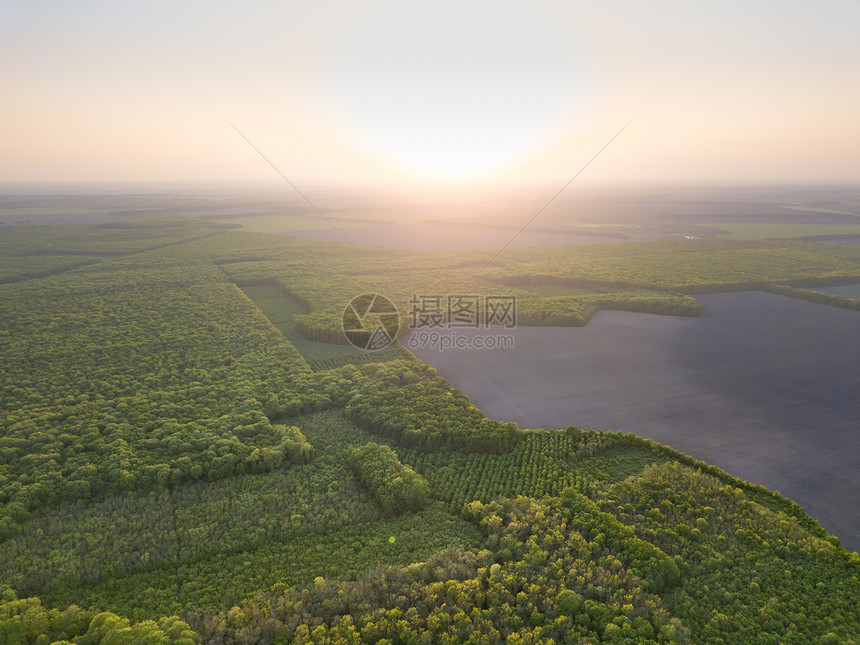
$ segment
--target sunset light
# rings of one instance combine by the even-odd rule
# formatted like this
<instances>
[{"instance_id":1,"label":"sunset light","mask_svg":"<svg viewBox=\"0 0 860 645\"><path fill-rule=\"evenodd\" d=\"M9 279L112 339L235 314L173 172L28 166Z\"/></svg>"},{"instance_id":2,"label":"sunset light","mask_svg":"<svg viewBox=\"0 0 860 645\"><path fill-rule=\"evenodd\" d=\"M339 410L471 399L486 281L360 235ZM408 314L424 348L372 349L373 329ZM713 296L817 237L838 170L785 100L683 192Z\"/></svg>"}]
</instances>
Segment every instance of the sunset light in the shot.
<instances>
[{"instance_id":1,"label":"sunset light","mask_svg":"<svg viewBox=\"0 0 860 645\"><path fill-rule=\"evenodd\" d=\"M479 179L509 168L548 142L565 118L582 116L582 94L585 90L585 70L577 66L576 41L552 24L551 14L528 3L508 3L503 11L497 11L498 4L487 0L465 3L448 0L434 3L388 3L380 5L344 33L335 53L329 98L333 110L370 151L421 176L445 179Z\"/></svg>"},{"instance_id":2,"label":"sunset light","mask_svg":"<svg viewBox=\"0 0 860 645\"><path fill-rule=\"evenodd\" d=\"M816 5L776 2L702 7L675 0L658 8L636 3L398 1L260 4L252 7L227 2L149 3L131 6L95 1L82 4L58 3L45 12L28 3L5 3L0 10L0 52L4 93L0 177L3 182L149 181L192 182L274 181L228 124L233 121L299 182L331 183L474 180L561 182L625 122L634 121L621 142L582 181L619 182L839 182L860 176L859 84L854 81L860 61L860 6L842 1Z\"/></svg>"}]
</instances>

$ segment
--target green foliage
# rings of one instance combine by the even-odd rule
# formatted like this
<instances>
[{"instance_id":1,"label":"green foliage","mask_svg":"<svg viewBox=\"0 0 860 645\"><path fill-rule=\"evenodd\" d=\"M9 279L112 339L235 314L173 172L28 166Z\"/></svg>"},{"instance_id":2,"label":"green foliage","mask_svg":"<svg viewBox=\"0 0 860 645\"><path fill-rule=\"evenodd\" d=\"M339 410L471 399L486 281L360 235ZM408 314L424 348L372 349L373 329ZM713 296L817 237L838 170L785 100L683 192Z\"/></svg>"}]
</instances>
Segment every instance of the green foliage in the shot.
<instances>
[{"instance_id":1,"label":"green foliage","mask_svg":"<svg viewBox=\"0 0 860 645\"><path fill-rule=\"evenodd\" d=\"M0 544L4 580L26 595L36 595L58 607L73 603L109 608L138 621L166 614L217 609L227 597L235 603L259 589L279 583L305 583L317 576L357 573L378 562L409 562L413 555L476 541L471 526L435 505L420 513L387 522L381 509L346 468L351 447L365 444L369 436L333 411L298 418L302 433L314 441L316 456L312 464L298 464L278 471L208 482L200 481L152 493L130 493L87 504L81 503L36 511L19 536Z\"/></svg>"},{"instance_id":2,"label":"green foliage","mask_svg":"<svg viewBox=\"0 0 860 645\"><path fill-rule=\"evenodd\" d=\"M748 496L760 504L774 511L783 513L792 517L802 524L811 535L838 543L838 539L827 534L817 521L807 515L797 503L785 498L777 492L772 492L760 485L752 484L732 476L719 468L646 438L640 437L628 432L625 436L630 445L659 455L665 460L669 460L692 467L701 472L715 477L724 483L740 489ZM602 470L602 464L597 466Z\"/></svg>"},{"instance_id":3,"label":"green foliage","mask_svg":"<svg viewBox=\"0 0 860 645\"><path fill-rule=\"evenodd\" d=\"M597 546L595 554L607 552L620 559L622 563L639 577L646 581L646 587L655 593L664 592L675 587L679 581L680 572L676 563L656 546L635 536L634 531L620 522L611 514L602 512L594 502L576 491L568 490L563 494L564 514L586 539Z\"/></svg>"},{"instance_id":4,"label":"green foliage","mask_svg":"<svg viewBox=\"0 0 860 645\"><path fill-rule=\"evenodd\" d=\"M52 643L56 645L66 643L79 643L83 645L124 645L128 643L138 643L150 645L193 645L196 641L196 635L185 622L175 616L163 617L156 621L150 620L138 623L133 623L110 612L92 613L72 604L63 610L44 608L38 598L27 598L20 600L12 598L0 602L0 643Z\"/></svg>"},{"instance_id":5,"label":"green foliage","mask_svg":"<svg viewBox=\"0 0 860 645\"><path fill-rule=\"evenodd\" d=\"M785 283L812 279L837 280L860 276L860 251L850 245L826 244L798 241L738 241L697 239L614 244L587 245L570 249L562 247L546 247L538 256L528 249L512 249L506 256L519 262L508 262L505 267L489 270L493 279L509 284L562 284L572 286L598 286L656 288L677 290L686 293L700 293L758 288L769 283Z\"/></svg>"},{"instance_id":6,"label":"green foliage","mask_svg":"<svg viewBox=\"0 0 860 645\"><path fill-rule=\"evenodd\" d=\"M179 243L193 241L224 232L223 226L186 218L157 219L149 218L132 220L126 222L93 226L75 225L53 226L5 226L3 235L0 239L0 257L71 256L118 256L161 248Z\"/></svg>"},{"instance_id":7,"label":"green foliage","mask_svg":"<svg viewBox=\"0 0 860 645\"><path fill-rule=\"evenodd\" d=\"M341 332L340 337L328 338L327 342L314 342L321 340L300 323L307 311L307 305L276 284L266 284L253 286L243 286L243 290L293 346L308 360L347 359L342 364L346 364L349 360L362 361L368 357L368 353L360 351L348 344ZM339 329L336 322L329 324L328 329L334 326L335 330Z\"/></svg>"},{"instance_id":8,"label":"green foliage","mask_svg":"<svg viewBox=\"0 0 860 645\"><path fill-rule=\"evenodd\" d=\"M426 450L437 450L444 448L486 452L502 452L513 446L520 432L515 424L498 422L487 418L460 392L453 389L448 381L425 371L418 382L399 383L393 387L381 387L353 396L344 410L356 423L370 432L390 438L406 447L419 447Z\"/></svg>"},{"instance_id":9,"label":"green foliage","mask_svg":"<svg viewBox=\"0 0 860 645\"><path fill-rule=\"evenodd\" d=\"M64 607L71 603L102 608L107 606L134 620L153 619L166 614L178 613L191 623L197 624L201 616L227 605L239 603L259 591L308 584L318 577L334 578L358 575L381 563L404 565L450 547L470 547L478 541L477 530L463 519L453 516L438 505L431 505L420 512L385 518L371 510L366 517L353 523L340 522L337 528L324 529L323 525L312 525L312 515L306 516L305 524L307 532L282 541L275 539L260 540L260 547L246 551L216 550L199 559L123 576L108 576L94 583L80 586L61 586L39 594L51 606ZM213 531L213 539L225 539Z\"/></svg>"},{"instance_id":10,"label":"green foliage","mask_svg":"<svg viewBox=\"0 0 860 645\"><path fill-rule=\"evenodd\" d=\"M201 478L213 480L248 472L277 469L284 463L307 460L312 452L291 429L271 423L266 415L270 387L280 387L278 407L292 410L330 405L330 400L301 381L312 373L294 350L283 343L259 311L206 265L206 257L189 252L182 256L157 252L150 258L111 261L38 282L0 286L0 349L4 357L1 396L3 433L0 437L0 533L8 538L26 518L23 511L131 490L161 488ZM158 271L148 268L166 259Z\"/></svg>"},{"instance_id":11,"label":"green foliage","mask_svg":"<svg viewBox=\"0 0 860 645\"><path fill-rule=\"evenodd\" d=\"M346 304L359 293L376 292L391 298L401 313L403 329L410 323L410 300L413 294L436 294L517 295L519 325L584 325L597 310L612 309L671 315L701 316L700 305L688 294L766 288L771 284L807 284L860 279L860 252L854 246L795 241L674 240L632 243L616 243L530 249L509 249L477 278L474 270L487 262L480 254L422 253L377 249L367 250L380 273L371 275L355 261L354 251L347 245L293 238L279 246L257 235L230 236L247 244L246 262L234 261L243 246L238 241L231 246L223 235L202 242L215 257L232 259L223 267L237 283L276 285L303 305L307 312L294 316L295 330L307 339L342 344L341 315ZM306 268L312 263L317 270L311 273Z\"/></svg>"},{"instance_id":12,"label":"green foliage","mask_svg":"<svg viewBox=\"0 0 860 645\"><path fill-rule=\"evenodd\" d=\"M797 523L784 534L781 519L715 478L669 463L615 485L601 504L619 515L601 511L594 502L574 492L541 500L522 498L467 505L466 514L485 532L484 548L465 552L446 552L403 568L376 569L350 583L317 579L312 586L273 590L201 621L197 627L207 643L252 643L270 633L283 642L393 642L425 639L431 642L613 642L717 642L849 642L857 620L851 600L858 594L857 558L813 538L802 538L803 528ZM718 522L742 521L735 513L755 519L758 534L799 538L793 547L767 537L758 545L726 541ZM833 596L824 581L808 586L818 576L835 576L838 593ZM709 523L706 530L688 528L691 514ZM701 502L720 500L720 489L726 492L724 512ZM731 562L740 557L751 558L740 577ZM811 595L823 594L822 606L806 607ZM771 548L791 550L788 559L774 558ZM660 519L651 507L656 503L670 515ZM635 530L619 520L636 519ZM762 558L768 566L755 565L753 558ZM749 542L755 532L737 538ZM683 552L669 556L680 544ZM731 569L731 579L720 574Z\"/></svg>"},{"instance_id":13,"label":"green foliage","mask_svg":"<svg viewBox=\"0 0 860 645\"><path fill-rule=\"evenodd\" d=\"M784 285L768 285L767 291L781 295L797 298L811 302L842 308L860 311L860 300L836 294L829 294L809 289L802 289Z\"/></svg>"},{"instance_id":14,"label":"green foliage","mask_svg":"<svg viewBox=\"0 0 860 645\"><path fill-rule=\"evenodd\" d=\"M20 229L0 242L0 276L19 280L0 285L0 581L0 641L50 643L462 642L552 643L625 642L768 643L849 642L859 630L860 558L847 552L795 503L695 459L636 436L578 430L525 430L487 418L433 369L400 347L371 355L315 342L338 340L343 305L358 293L383 292L406 314L412 293L516 294L521 324L582 324L601 307L696 316L698 307L687 294L762 285L848 280L860 275L860 250L843 244L689 241L510 250L478 279L474 271L488 259L482 254L422 254L367 248L379 273L370 275L349 246L295 238L229 233L186 220L115 228L69 227L64 231Z\"/></svg>"},{"instance_id":15,"label":"green foliage","mask_svg":"<svg viewBox=\"0 0 860 645\"><path fill-rule=\"evenodd\" d=\"M427 504L428 488L427 481L408 466L402 464L393 450L387 446L369 442L363 446L352 449L347 464L362 484L370 490L374 498L388 515L394 515L406 511L417 511Z\"/></svg>"},{"instance_id":16,"label":"green foliage","mask_svg":"<svg viewBox=\"0 0 860 645\"><path fill-rule=\"evenodd\" d=\"M680 587L671 597L672 611L705 643L721 638L731 642L755 642L765 633L776 642L817 642L837 624L843 643L855 633L858 619L855 600L860 596L859 559L828 541L811 535L801 522L783 512L775 512L760 505L745 492L713 476L673 462L645 470L641 475L612 485L599 505L632 528L637 536L672 556L681 569Z\"/></svg>"},{"instance_id":17,"label":"green foliage","mask_svg":"<svg viewBox=\"0 0 860 645\"><path fill-rule=\"evenodd\" d=\"M91 258L76 256L30 256L28 257L5 257L0 268L0 284L44 277L72 270L98 262L99 258Z\"/></svg>"},{"instance_id":18,"label":"green foliage","mask_svg":"<svg viewBox=\"0 0 860 645\"><path fill-rule=\"evenodd\" d=\"M393 361L410 360L414 361L415 357L405 347L399 345L373 352L357 351L317 358L312 358L308 360L310 366L316 371L332 370L349 365L362 365L368 363L385 363Z\"/></svg>"},{"instance_id":19,"label":"green foliage","mask_svg":"<svg viewBox=\"0 0 860 645\"><path fill-rule=\"evenodd\" d=\"M474 502L468 512L484 531L486 548L469 552L447 552L404 568L376 570L352 583L337 583L321 580L309 587L260 596L206 620L198 627L207 643L257 642L263 633L273 634L284 642L342 642L375 643L387 638L392 642L467 642L514 643L599 641L610 623L635 642L656 642L656 630L668 623L686 637L682 623L669 615L659 598L643 589L642 582L609 553L592 563L592 546L556 512L557 502L553 503L521 498L487 506ZM348 614L348 622L338 618Z\"/></svg>"},{"instance_id":20,"label":"green foliage","mask_svg":"<svg viewBox=\"0 0 860 645\"><path fill-rule=\"evenodd\" d=\"M581 326L586 324L593 314L600 310L616 310L667 315L698 317L702 312L700 304L691 296L650 290L625 289L607 293L593 293L586 295L549 297L541 299L530 299L520 300L518 308L518 324L529 326Z\"/></svg>"},{"instance_id":21,"label":"green foliage","mask_svg":"<svg viewBox=\"0 0 860 645\"><path fill-rule=\"evenodd\" d=\"M414 449L402 452L404 460L412 464L427 478L434 496L448 503L453 512L459 512L465 503L475 500L488 502L500 497L513 497L526 494L538 497L558 495L569 486L587 492L594 488L594 475L583 472L592 462L603 463L603 459L588 459L612 450L614 446L627 446L625 435L595 431L582 431L572 426L566 431L527 431L522 440L516 442L511 450L501 454L483 453L442 452L428 453ZM646 462L660 460L652 452ZM637 464L636 473L645 465Z\"/></svg>"}]
</instances>

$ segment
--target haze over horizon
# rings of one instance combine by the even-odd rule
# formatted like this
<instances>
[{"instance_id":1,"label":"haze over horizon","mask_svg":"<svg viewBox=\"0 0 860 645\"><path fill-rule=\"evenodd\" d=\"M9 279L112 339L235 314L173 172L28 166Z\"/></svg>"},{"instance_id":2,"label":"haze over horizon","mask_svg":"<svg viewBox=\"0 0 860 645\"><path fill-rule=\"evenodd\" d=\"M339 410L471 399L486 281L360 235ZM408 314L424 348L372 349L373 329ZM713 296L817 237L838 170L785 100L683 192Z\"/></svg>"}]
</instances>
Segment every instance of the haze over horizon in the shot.
<instances>
[{"instance_id":1,"label":"haze over horizon","mask_svg":"<svg viewBox=\"0 0 860 645\"><path fill-rule=\"evenodd\" d=\"M855 183L860 175L860 83L859 3L841 0L815 6L795 1L700 5L676 1L645 5L629 1L595 6L581 2L396 2L371 0L243 5L221 1L169 4L160 0L135 7L94 0L82 3L42 5L13 1L0 6L0 54L5 97L0 128L0 184L269 182L274 188L282 181L228 124L232 122L298 186L324 182L433 186L510 181L564 183L626 123L631 124L582 176L583 183Z\"/></svg>"}]
</instances>

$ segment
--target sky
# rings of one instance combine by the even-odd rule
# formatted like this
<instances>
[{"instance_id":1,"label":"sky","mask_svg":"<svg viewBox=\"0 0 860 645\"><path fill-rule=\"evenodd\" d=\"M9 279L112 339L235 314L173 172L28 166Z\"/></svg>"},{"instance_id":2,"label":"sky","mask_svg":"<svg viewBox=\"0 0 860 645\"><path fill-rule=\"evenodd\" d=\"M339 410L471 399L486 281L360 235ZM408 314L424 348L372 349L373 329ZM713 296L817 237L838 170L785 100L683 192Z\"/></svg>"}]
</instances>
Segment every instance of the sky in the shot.
<instances>
[{"instance_id":1,"label":"sky","mask_svg":"<svg viewBox=\"0 0 860 645\"><path fill-rule=\"evenodd\" d=\"M616 1L538 0L344 0L227 2L223 0L169 2L0 0L0 183L280 182L275 172L230 124L239 129L277 168L297 184L466 185L470 182L567 181L624 127L624 131L583 171L581 181L612 184L673 183L803 184L858 182L860 169L860 1L726 0L718 3L693 0Z\"/></svg>"}]
</instances>

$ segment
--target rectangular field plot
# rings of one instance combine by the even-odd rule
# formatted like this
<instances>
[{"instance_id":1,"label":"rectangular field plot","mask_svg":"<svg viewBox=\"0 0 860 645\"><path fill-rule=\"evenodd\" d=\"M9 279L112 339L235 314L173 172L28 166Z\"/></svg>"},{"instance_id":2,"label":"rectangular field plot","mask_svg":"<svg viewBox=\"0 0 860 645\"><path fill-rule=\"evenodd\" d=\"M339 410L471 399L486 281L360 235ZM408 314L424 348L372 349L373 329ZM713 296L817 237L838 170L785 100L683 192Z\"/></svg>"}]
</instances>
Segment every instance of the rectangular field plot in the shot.
<instances>
[{"instance_id":1,"label":"rectangular field plot","mask_svg":"<svg viewBox=\"0 0 860 645\"><path fill-rule=\"evenodd\" d=\"M301 354L311 363L320 362L324 364L344 362L364 362L368 354L358 350L351 346L310 341L296 331L293 321L294 316L307 313L307 309L278 286L272 285L242 287L242 289L269 319L272 323Z\"/></svg>"}]
</instances>

